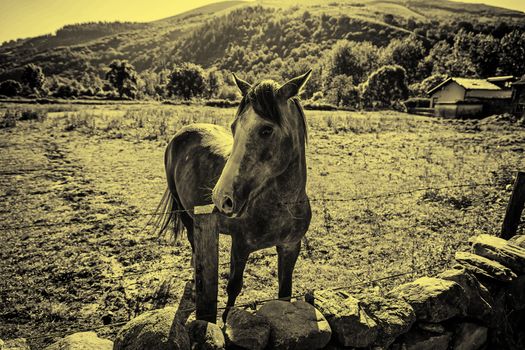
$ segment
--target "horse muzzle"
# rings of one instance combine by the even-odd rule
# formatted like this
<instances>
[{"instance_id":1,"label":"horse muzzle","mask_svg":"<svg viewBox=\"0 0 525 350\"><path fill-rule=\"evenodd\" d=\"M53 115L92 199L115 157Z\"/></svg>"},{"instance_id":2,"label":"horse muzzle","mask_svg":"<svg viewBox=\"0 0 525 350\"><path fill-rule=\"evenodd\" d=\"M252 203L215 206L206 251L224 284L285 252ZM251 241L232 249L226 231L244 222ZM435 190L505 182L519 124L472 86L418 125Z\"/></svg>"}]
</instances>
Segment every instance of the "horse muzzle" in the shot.
<instances>
[{"instance_id":1,"label":"horse muzzle","mask_svg":"<svg viewBox=\"0 0 525 350\"><path fill-rule=\"evenodd\" d=\"M214 193L212 197L213 201L215 205L221 213L229 217L233 218L241 216L243 214L246 207L246 201L239 202L235 200L233 195L221 193Z\"/></svg>"}]
</instances>

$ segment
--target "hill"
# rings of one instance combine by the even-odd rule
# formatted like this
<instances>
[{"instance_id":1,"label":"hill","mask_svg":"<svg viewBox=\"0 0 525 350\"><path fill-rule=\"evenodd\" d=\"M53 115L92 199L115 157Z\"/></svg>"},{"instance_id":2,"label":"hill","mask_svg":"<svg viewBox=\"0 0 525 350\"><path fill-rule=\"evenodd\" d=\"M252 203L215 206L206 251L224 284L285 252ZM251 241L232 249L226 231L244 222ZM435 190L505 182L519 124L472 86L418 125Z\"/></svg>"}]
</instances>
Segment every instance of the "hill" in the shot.
<instances>
[{"instance_id":1,"label":"hill","mask_svg":"<svg viewBox=\"0 0 525 350\"><path fill-rule=\"evenodd\" d=\"M216 3L149 23L90 23L65 26L53 34L7 42L0 46L0 81L12 78L18 79L25 64L34 63L40 65L46 74L79 79L86 73L102 77L107 66L113 59L127 59L134 65L138 72L149 71L159 72L183 61L190 61L208 68L213 66L230 70L251 70L254 74L271 72L270 62L278 68L288 59L319 58L341 38L359 42L368 41L380 47L385 47L394 39L400 39L413 34L424 40L429 47L439 40L452 41L455 33L463 27L476 32L491 33L499 31L504 34L517 26L523 29L525 21L525 13L483 5L464 4L441 0L337 1L311 0L298 4L288 0L260 0L256 2L228 1Z\"/></svg>"}]
</instances>

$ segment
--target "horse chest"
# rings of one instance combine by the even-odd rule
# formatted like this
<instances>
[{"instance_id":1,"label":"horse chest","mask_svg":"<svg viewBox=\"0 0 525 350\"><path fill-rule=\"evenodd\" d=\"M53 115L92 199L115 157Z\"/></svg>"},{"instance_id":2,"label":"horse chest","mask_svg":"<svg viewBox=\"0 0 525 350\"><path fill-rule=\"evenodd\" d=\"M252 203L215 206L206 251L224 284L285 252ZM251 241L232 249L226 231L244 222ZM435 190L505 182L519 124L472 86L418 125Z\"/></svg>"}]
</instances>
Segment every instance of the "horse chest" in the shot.
<instances>
[{"instance_id":1,"label":"horse chest","mask_svg":"<svg viewBox=\"0 0 525 350\"><path fill-rule=\"evenodd\" d=\"M309 204L306 202L292 207L276 206L269 208L259 208L246 218L232 222L230 228L231 233L243 238L247 246L254 250L262 249L283 244L296 242L302 239L308 228L310 222L311 214Z\"/></svg>"}]
</instances>

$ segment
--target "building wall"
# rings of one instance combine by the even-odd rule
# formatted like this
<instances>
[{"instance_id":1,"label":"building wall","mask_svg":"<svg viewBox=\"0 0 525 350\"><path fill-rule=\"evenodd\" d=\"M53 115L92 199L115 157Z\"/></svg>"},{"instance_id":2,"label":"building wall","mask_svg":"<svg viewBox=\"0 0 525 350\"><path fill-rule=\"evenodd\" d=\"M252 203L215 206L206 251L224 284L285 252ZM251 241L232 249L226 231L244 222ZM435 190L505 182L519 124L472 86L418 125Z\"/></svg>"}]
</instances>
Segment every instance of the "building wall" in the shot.
<instances>
[{"instance_id":1,"label":"building wall","mask_svg":"<svg viewBox=\"0 0 525 350\"><path fill-rule=\"evenodd\" d=\"M465 99L472 98L485 98L492 99L490 98L497 99L510 99L512 96L512 90L502 90L498 91L490 90L469 90L471 91L467 91L465 95Z\"/></svg>"},{"instance_id":2,"label":"building wall","mask_svg":"<svg viewBox=\"0 0 525 350\"><path fill-rule=\"evenodd\" d=\"M458 84L452 81L445 86L440 90L434 93L431 97L435 104L436 103L453 102L460 101L464 100L465 96L465 89Z\"/></svg>"},{"instance_id":3,"label":"building wall","mask_svg":"<svg viewBox=\"0 0 525 350\"><path fill-rule=\"evenodd\" d=\"M483 116L484 110L482 103L474 104L467 104L445 103L437 103L434 109L435 115L436 116L447 118L478 118Z\"/></svg>"}]
</instances>

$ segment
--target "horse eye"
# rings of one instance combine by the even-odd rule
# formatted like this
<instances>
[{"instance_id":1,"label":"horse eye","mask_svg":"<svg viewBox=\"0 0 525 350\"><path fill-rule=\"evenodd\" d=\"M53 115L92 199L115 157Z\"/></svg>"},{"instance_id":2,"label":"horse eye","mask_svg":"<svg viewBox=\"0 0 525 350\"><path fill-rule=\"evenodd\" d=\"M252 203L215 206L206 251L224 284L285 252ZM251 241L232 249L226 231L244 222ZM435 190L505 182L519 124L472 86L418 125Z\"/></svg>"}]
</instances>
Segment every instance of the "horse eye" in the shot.
<instances>
[{"instance_id":1,"label":"horse eye","mask_svg":"<svg viewBox=\"0 0 525 350\"><path fill-rule=\"evenodd\" d=\"M267 138L272 135L273 131L273 128L270 126L263 126L259 131L259 133L260 137L265 138Z\"/></svg>"}]
</instances>

